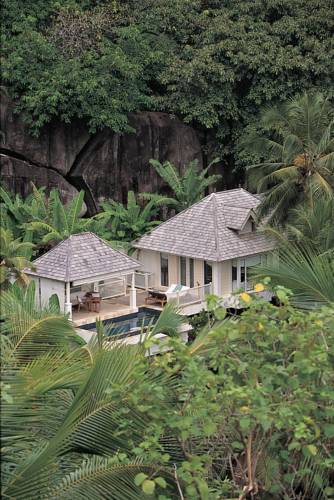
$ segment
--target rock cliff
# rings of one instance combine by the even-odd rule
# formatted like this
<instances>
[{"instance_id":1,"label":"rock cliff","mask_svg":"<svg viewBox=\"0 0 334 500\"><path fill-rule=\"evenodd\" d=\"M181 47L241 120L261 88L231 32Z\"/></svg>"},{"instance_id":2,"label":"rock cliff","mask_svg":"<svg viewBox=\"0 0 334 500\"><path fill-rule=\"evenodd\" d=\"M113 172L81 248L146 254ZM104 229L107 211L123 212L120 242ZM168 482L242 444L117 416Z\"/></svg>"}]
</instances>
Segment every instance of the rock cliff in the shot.
<instances>
[{"instance_id":1,"label":"rock cliff","mask_svg":"<svg viewBox=\"0 0 334 500\"><path fill-rule=\"evenodd\" d=\"M111 198L125 202L127 190L155 192L163 190L163 184L149 164L149 159L154 158L162 161L169 160L180 167L196 157L202 162L201 145L196 131L173 116L165 113L155 112L132 113L129 117L129 123L135 132L120 135L107 128L91 135L82 121L77 120L68 125L57 122L48 124L42 129L39 138L33 137L29 134L28 128L21 116L14 113L14 104L4 97L1 104L1 173L2 183L13 191L26 195L31 189L28 181L32 181L38 186L46 186L48 190L55 186L59 187L65 200L70 199L78 189L84 189L86 205L90 214L96 212L100 199Z\"/></svg>"}]
</instances>

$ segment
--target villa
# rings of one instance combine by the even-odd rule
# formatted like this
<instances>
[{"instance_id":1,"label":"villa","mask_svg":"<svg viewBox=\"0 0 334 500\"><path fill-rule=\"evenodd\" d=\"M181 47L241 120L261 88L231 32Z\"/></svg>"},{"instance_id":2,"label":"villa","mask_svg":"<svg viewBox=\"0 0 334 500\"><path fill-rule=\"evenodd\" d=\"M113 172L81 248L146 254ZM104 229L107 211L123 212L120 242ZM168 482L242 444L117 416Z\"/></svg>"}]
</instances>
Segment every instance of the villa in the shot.
<instances>
[{"instance_id":1,"label":"villa","mask_svg":"<svg viewBox=\"0 0 334 500\"><path fill-rule=\"evenodd\" d=\"M132 322L132 315L141 314L143 306L146 314L156 313L168 302L174 302L184 315L196 314L206 307L206 296L212 293L223 298L225 307L237 307L233 293L241 289L252 293L253 286L249 274L250 268L266 261L268 255L275 247L274 243L257 228L255 210L260 202L258 198L243 189L235 189L211 194L189 208L171 218L140 238L133 242L136 259L113 248L106 242L91 232L72 235L45 254L33 262L34 268L25 271L36 283L36 301L39 306L45 305L53 294L57 296L61 310L68 314L77 326L94 324L97 315L103 320L122 321L127 315Z\"/></svg>"},{"instance_id":2,"label":"villa","mask_svg":"<svg viewBox=\"0 0 334 500\"><path fill-rule=\"evenodd\" d=\"M136 258L142 265L142 272L146 273L150 288L166 290L173 284L180 284L186 288L178 294L177 301L180 306L198 305L189 309L189 314L199 312L205 300L205 295L211 293L224 297L228 297L237 290L252 291L253 286L249 276L249 269L266 261L268 255L275 247L274 242L258 230L255 211L260 202L258 197L240 188L210 194L202 200L163 223L132 243L136 251Z\"/></svg>"}]
</instances>

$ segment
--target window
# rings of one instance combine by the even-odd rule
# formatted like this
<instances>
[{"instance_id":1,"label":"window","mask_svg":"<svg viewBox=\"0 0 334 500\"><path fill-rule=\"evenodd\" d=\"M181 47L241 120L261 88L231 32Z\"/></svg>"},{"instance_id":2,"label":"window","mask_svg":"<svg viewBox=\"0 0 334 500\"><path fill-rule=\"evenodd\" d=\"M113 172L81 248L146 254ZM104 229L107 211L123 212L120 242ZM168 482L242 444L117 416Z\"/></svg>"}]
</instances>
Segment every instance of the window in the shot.
<instances>
[{"instance_id":1,"label":"window","mask_svg":"<svg viewBox=\"0 0 334 500\"><path fill-rule=\"evenodd\" d=\"M245 289L248 290L252 290L254 284L252 278L251 272L251 268L257 266L261 264L261 256L259 255L255 255L253 256L248 257L245 259L247 270L247 280L245 283Z\"/></svg>"},{"instance_id":2,"label":"window","mask_svg":"<svg viewBox=\"0 0 334 500\"><path fill-rule=\"evenodd\" d=\"M232 263L232 291L235 292L238 288L238 264L237 260L233 260Z\"/></svg>"},{"instance_id":3,"label":"window","mask_svg":"<svg viewBox=\"0 0 334 500\"><path fill-rule=\"evenodd\" d=\"M161 253L160 256L161 277L161 286L168 286L168 256L164 254Z\"/></svg>"},{"instance_id":4,"label":"window","mask_svg":"<svg viewBox=\"0 0 334 500\"><path fill-rule=\"evenodd\" d=\"M190 288L193 288L194 286L194 261L191 257L189 260L189 284Z\"/></svg>"},{"instance_id":5,"label":"window","mask_svg":"<svg viewBox=\"0 0 334 500\"><path fill-rule=\"evenodd\" d=\"M240 287L243 288L245 287L246 269L245 264L245 260L243 259L239 261L240 269Z\"/></svg>"},{"instance_id":6,"label":"window","mask_svg":"<svg viewBox=\"0 0 334 500\"><path fill-rule=\"evenodd\" d=\"M251 269L261 263L261 255L254 255L241 259L237 259L232 261L232 291L236 291L240 289L247 290L253 290L253 285L251 277Z\"/></svg>"},{"instance_id":7,"label":"window","mask_svg":"<svg viewBox=\"0 0 334 500\"><path fill-rule=\"evenodd\" d=\"M204 261L204 284L207 284L212 283L212 265L206 261Z\"/></svg>"},{"instance_id":8,"label":"window","mask_svg":"<svg viewBox=\"0 0 334 500\"><path fill-rule=\"evenodd\" d=\"M186 258L184 257L180 257L180 284L184 286L186 286L187 281L186 272Z\"/></svg>"}]
</instances>

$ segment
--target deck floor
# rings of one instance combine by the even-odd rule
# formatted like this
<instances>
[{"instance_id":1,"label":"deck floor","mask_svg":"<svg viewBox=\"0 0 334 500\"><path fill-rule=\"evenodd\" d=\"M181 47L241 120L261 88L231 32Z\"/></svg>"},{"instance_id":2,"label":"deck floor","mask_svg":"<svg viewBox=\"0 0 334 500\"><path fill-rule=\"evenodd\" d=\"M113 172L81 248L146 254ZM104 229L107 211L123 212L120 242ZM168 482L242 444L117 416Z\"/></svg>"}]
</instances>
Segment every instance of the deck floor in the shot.
<instances>
[{"instance_id":1,"label":"deck floor","mask_svg":"<svg viewBox=\"0 0 334 500\"><path fill-rule=\"evenodd\" d=\"M75 326L79 326L95 322L97 318L103 320L125 315L132 313L129 302L129 295L118 297L110 299L103 299L101 303L100 311L99 313L88 311L82 307L79 312L74 310L72 314L72 319ZM145 303L145 298L147 295L147 291L137 290L137 308L145 306L157 310L162 310L162 308L157 306Z\"/></svg>"}]
</instances>

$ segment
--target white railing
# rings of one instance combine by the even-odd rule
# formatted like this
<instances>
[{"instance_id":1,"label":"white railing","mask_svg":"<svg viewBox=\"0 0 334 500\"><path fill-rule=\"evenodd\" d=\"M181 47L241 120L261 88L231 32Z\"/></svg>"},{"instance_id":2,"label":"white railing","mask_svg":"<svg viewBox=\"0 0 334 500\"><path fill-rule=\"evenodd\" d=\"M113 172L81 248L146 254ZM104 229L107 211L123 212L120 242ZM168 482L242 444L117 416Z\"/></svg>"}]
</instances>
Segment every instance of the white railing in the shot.
<instances>
[{"instance_id":1,"label":"white railing","mask_svg":"<svg viewBox=\"0 0 334 500\"><path fill-rule=\"evenodd\" d=\"M212 293L212 284L210 283L205 285L189 288L188 290L167 294L167 302L173 303L179 307L184 307L189 305L194 304L205 302L207 295Z\"/></svg>"},{"instance_id":2,"label":"white railing","mask_svg":"<svg viewBox=\"0 0 334 500\"><path fill-rule=\"evenodd\" d=\"M117 278L111 279L102 283L98 285L98 290L100 293L102 299L111 298L126 295L127 291L127 282L126 277L121 277Z\"/></svg>"},{"instance_id":3,"label":"white railing","mask_svg":"<svg viewBox=\"0 0 334 500\"><path fill-rule=\"evenodd\" d=\"M136 271L135 274L135 287L141 289L147 290L153 286L153 273L142 271ZM130 274L128 277L128 283L129 287L131 285L132 277Z\"/></svg>"}]
</instances>

